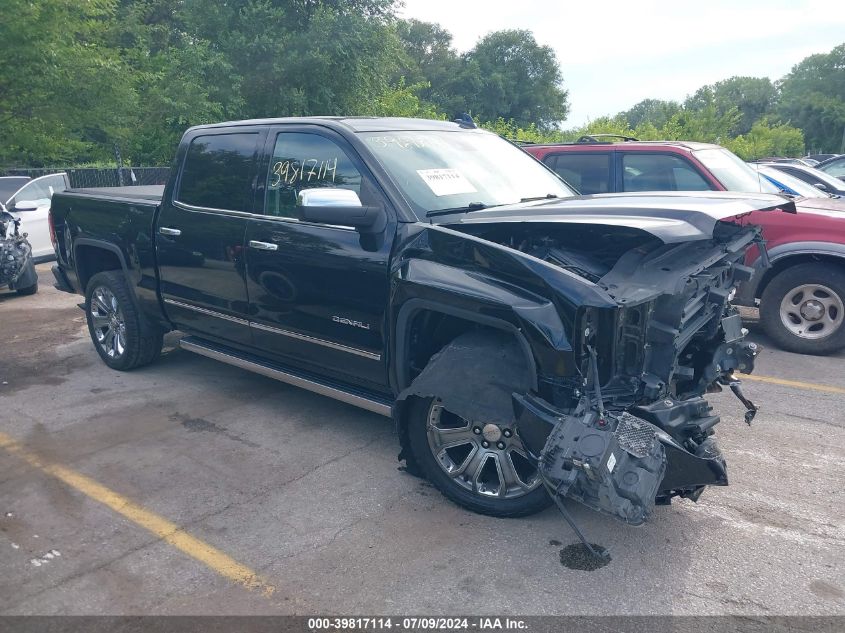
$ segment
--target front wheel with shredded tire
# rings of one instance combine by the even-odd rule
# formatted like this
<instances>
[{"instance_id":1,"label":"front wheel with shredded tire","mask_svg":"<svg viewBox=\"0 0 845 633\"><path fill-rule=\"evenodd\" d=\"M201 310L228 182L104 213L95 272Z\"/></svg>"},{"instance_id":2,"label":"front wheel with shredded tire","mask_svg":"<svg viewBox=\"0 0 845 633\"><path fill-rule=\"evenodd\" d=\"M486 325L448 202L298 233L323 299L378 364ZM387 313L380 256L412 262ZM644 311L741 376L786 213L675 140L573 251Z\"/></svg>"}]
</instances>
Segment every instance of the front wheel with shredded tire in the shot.
<instances>
[{"instance_id":1,"label":"front wheel with shredded tire","mask_svg":"<svg viewBox=\"0 0 845 633\"><path fill-rule=\"evenodd\" d=\"M408 445L415 465L427 479L449 499L473 512L500 517L526 516L547 508L551 500L544 486L535 461L531 459L517 432L511 400L511 393L524 393L527 388L525 358L514 337L491 332L472 332L459 337L434 356L408 390L413 396L406 401L404 420Z\"/></svg>"},{"instance_id":2,"label":"front wheel with shredded tire","mask_svg":"<svg viewBox=\"0 0 845 633\"><path fill-rule=\"evenodd\" d=\"M767 286L761 298L760 313L761 322L766 332L781 348L795 353L825 355L845 348L845 270L841 267L819 262L794 265L777 274Z\"/></svg>"},{"instance_id":3,"label":"front wheel with shredded tire","mask_svg":"<svg viewBox=\"0 0 845 633\"><path fill-rule=\"evenodd\" d=\"M408 425L410 444L417 463L431 483L452 501L474 512L499 517L518 517L531 515L550 506L550 498L543 485L537 467L527 456L526 452L512 426L472 423L448 411L435 399L417 399L410 403Z\"/></svg>"},{"instance_id":4,"label":"front wheel with shredded tire","mask_svg":"<svg viewBox=\"0 0 845 633\"><path fill-rule=\"evenodd\" d=\"M92 277L87 286L85 307L88 329L96 350L104 362L114 370L130 370L151 363L159 356L163 343L163 330L152 323L138 310L122 271L106 271L98 273Z\"/></svg>"}]
</instances>

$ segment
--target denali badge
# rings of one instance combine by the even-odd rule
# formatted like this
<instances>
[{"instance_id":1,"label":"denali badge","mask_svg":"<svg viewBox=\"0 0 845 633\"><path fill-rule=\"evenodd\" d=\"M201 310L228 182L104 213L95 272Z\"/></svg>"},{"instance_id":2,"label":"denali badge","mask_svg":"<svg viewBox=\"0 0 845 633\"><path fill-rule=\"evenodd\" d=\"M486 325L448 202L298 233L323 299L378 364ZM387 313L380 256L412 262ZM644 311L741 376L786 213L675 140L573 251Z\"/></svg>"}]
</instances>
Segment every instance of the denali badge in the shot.
<instances>
[{"instance_id":1,"label":"denali badge","mask_svg":"<svg viewBox=\"0 0 845 633\"><path fill-rule=\"evenodd\" d=\"M360 328L362 329L369 330L371 326L367 323L364 323L360 321L352 320L347 318L336 316L332 316L332 320L335 322Z\"/></svg>"}]
</instances>

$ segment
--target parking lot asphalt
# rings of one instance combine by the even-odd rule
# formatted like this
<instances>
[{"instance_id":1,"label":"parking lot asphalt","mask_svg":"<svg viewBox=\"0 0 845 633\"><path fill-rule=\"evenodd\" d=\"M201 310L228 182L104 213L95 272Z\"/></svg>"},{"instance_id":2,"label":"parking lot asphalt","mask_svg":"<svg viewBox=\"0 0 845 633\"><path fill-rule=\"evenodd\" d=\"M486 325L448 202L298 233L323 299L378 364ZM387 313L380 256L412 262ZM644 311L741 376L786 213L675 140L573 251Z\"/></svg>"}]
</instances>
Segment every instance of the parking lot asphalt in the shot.
<instances>
[{"instance_id":1,"label":"parking lot asphalt","mask_svg":"<svg viewBox=\"0 0 845 633\"><path fill-rule=\"evenodd\" d=\"M506 520L474 515L450 503L425 482L399 470L397 438L388 419L171 347L155 365L129 373L110 371L92 349L78 298L52 289L48 265L40 265L41 291L31 297L0 297L0 614L682 614L845 615L845 352L831 357L800 356L776 350L755 330L751 336L765 347L745 393L763 409L751 429L742 422L742 406L728 392L711 397L723 419L716 432L729 465L730 487L708 489L697 504L685 500L657 509L649 524L635 529L571 503L567 507L590 540L608 549L613 561L594 572L572 570L561 563L561 549L578 540L553 508L530 518Z\"/></svg>"}]
</instances>

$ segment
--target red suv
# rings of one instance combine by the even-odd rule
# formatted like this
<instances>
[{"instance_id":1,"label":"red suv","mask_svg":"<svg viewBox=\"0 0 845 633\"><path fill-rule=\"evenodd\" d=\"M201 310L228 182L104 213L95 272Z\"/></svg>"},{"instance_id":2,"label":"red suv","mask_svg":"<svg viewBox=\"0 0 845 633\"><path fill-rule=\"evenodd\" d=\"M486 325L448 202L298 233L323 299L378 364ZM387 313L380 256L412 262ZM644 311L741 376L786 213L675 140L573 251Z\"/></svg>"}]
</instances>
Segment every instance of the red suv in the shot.
<instances>
[{"instance_id":1,"label":"red suv","mask_svg":"<svg viewBox=\"0 0 845 633\"><path fill-rule=\"evenodd\" d=\"M741 287L734 302L746 306L759 305L762 325L771 338L784 349L798 353L827 354L845 348L845 198L796 198L797 215L752 213L746 221L762 225L772 266ZM644 142L624 137L619 141L608 141L608 134L583 137L573 144L524 145L523 149L547 165L583 194L653 191L700 191L704 190L779 193L779 189L735 155L719 145L691 142L662 141ZM764 266L755 248L749 254L747 263L757 268Z\"/></svg>"}]
</instances>

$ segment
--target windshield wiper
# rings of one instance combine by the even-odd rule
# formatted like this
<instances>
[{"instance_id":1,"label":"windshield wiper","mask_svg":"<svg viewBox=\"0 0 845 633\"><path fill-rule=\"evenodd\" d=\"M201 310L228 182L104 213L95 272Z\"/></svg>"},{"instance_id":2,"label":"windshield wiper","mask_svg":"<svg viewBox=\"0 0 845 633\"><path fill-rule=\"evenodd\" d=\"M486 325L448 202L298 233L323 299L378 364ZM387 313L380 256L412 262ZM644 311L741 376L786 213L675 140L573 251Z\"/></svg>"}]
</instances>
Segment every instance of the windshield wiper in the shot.
<instances>
[{"instance_id":1,"label":"windshield wiper","mask_svg":"<svg viewBox=\"0 0 845 633\"><path fill-rule=\"evenodd\" d=\"M557 195L549 193L543 196L530 197L522 198L519 202L528 202L547 199L556 199L561 197Z\"/></svg>"},{"instance_id":2,"label":"windshield wiper","mask_svg":"<svg viewBox=\"0 0 845 633\"><path fill-rule=\"evenodd\" d=\"M502 205L488 205L482 202L471 202L465 206L452 208L431 210L426 213L426 217L430 217L440 215L463 212L469 212L486 209Z\"/></svg>"}]
</instances>

